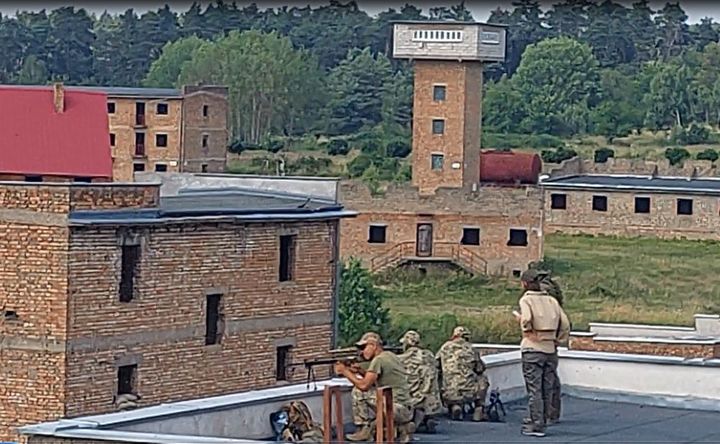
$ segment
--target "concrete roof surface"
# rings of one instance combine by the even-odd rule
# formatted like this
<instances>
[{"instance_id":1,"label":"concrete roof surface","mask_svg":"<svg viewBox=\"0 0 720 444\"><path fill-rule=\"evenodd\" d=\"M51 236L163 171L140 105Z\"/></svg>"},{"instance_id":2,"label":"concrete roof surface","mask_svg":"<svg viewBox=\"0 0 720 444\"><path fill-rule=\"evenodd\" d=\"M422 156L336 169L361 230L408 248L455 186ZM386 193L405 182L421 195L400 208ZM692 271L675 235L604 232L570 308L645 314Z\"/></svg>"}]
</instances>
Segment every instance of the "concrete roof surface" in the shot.
<instances>
[{"instance_id":1,"label":"concrete roof surface","mask_svg":"<svg viewBox=\"0 0 720 444\"><path fill-rule=\"evenodd\" d=\"M720 442L720 413L700 411L672 409L621 403L588 400L563 396L561 423L547 428L546 437L542 438L522 436L520 432L522 419L526 414L526 403L522 402L513 403L505 406L508 415L503 423L483 423L442 421L438 428L439 433L433 435L423 434L416 434L417 442L469 442L496 443L529 442L573 443L578 442L603 442L607 443L648 442L685 443L708 442Z\"/></svg>"},{"instance_id":2,"label":"concrete roof surface","mask_svg":"<svg viewBox=\"0 0 720 444\"><path fill-rule=\"evenodd\" d=\"M638 176L630 175L598 175L590 174L559 177L542 180L542 185L550 187L585 188L605 188L628 189L655 191L676 191L720 193L720 178L663 177Z\"/></svg>"}]
</instances>

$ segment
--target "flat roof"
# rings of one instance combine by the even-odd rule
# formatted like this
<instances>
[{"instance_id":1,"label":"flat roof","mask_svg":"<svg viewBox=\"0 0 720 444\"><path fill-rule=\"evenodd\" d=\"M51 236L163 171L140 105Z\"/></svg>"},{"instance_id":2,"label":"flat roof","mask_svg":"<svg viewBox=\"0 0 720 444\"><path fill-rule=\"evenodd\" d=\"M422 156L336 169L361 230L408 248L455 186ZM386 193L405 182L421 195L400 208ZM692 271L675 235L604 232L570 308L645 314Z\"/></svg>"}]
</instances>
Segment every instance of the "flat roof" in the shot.
<instances>
[{"instance_id":1,"label":"flat roof","mask_svg":"<svg viewBox=\"0 0 720 444\"><path fill-rule=\"evenodd\" d=\"M70 224L75 225L122 224L151 224L175 222L239 220L249 221L330 219L353 216L358 213L345 210L342 205L329 200L289 193L262 191L254 189L232 188L218 188L220 189L186 190L175 196L160 197L160 207L143 209L91 210L74 211L70 215Z\"/></svg>"},{"instance_id":2,"label":"flat roof","mask_svg":"<svg viewBox=\"0 0 720 444\"><path fill-rule=\"evenodd\" d=\"M393 24L418 24L441 25L458 25L473 26L471 25L480 26L487 26L504 28L508 28L509 25L503 24L492 24L484 22L466 21L453 21L449 20L445 21L439 20L395 20L390 22Z\"/></svg>"},{"instance_id":3,"label":"flat roof","mask_svg":"<svg viewBox=\"0 0 720 444\"><path fill-rule=\"evenodd\" d=\"M544 187L551 189L566 189L595 190L600 189L614 191L637 191L653 193L676 193L720 195L720 178L704 177L700 178L684 177L660 177L633 175L612 175L587 174L566 176L541 180L540 184Z\"/></svg>"},{"instance_id":4,"label":"flat roof","mask_svg":"<svg viewBox=\"0 0 720 444\"><path fill-rule=\"evenodd\" d=\"M490 442L499 443L522 442L550 442L555 443L588 442L624 443L629 442L666 442L671 443L710 442L720 442L720 429L717 425L720 420L720 413L712 412L673 409L615 402L600 401L576 398L571 396L563 396L562 413L559 424L547 427L545 439L522 436L520 432L522 422L522 418L526 416L527 402L516 402L506 405L507 415L502 423L479 423L442 420L435 435L417 434L418 442L436 443L441 442Z\"/></svg>"},{"instance_id":5,"label":"flat roof","mask_svg":"<svg viewBox=\"0 0 720 444\"><path fill-rule=\"evenodd\" d=\"M156 98L182 98L183 94L180 89L166 88L121 87L97 86L67 85L63 85L63 88L68 91L79 91L103 93L110 97L133 97ZM1 85L5 88L24 89L52 89L52 85Z\"/></svg>"}]
</instances>

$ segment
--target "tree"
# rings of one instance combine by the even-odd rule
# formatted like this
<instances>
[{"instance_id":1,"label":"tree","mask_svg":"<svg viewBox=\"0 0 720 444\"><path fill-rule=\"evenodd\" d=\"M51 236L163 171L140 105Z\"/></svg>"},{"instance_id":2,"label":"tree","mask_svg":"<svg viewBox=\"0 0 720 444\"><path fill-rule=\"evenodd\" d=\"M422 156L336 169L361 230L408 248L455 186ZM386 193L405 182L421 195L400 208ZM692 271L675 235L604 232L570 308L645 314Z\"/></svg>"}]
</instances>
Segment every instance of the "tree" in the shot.
<instances>
[{"instance_id":1,"label":"tree","mask_svg":"<svg viewBox=\"0 0 720 444\"><path fill-rule=\"evenodd\" d=\"M17 77L17 83L29 85L38 85L45 84L48 79L48 74L44 63L34 55L28 55L25 59Z\"/></svg>"},{"instance_id":2,"label":"tree","mask_svg":"<svg viewBox=\"0 0 720 444\"><path fill-rule=\"evenodd\" d=\"M487 82L483 105L483 122L487 131L503 133L519 132L520 125L526 115L522 94L515 86L515 82L511 82L505 75L497 82Z\"/></svg>"},{"instance_id":3,"label":"tree","mask_svg":"<svg viewBox=\"0 0 720 444\"><path fill-rule=\"evenodd\" d=\"M590 47L567 37L549 38L529 46L523 56L522 62L512 80L520 93L525 107L526 116L522 124L523 128L531 132L563 135L586 131L589 126L589 109L597 103L599 78L598 65Z\"/></svg>"},{"instance_id":4,"label":"tree","mask_svg":"<svg viewBox=\"0 0 720 444\"><path fill-rule=\"evenodd\" d=\"M142 82L144 86L151 87L172 87L177 86L178 79L184 64L192 60L194 54L203 44L208 42L194 35L165 44L162 49L160 56L151 65L148 74Z\"/></svg>"},{"instance_id":5,"label":"tree","mask_svg":"<svg viewBox=\"0 0 720 444\"><path fill-rule=\"evenodd\" d=\"M646 124L653 129L669 127L675 125L682 127L684 123L684 118L689 110L689 87L691 80L689 69L685 66L674 63L658 63L657 70L650 83L650 89L644 99L647 107Z\"/></svg>"},{"instance_id":6,"label":"tree","mask_svg":"<svg viewBox=\"0 0 720 444\"><path fill-rule=\"evenodd\" d=\"M48 36L48 69L51 76L55 79L61 79L73 83L80 83L89 81L93 76L93 54L92 49L95 42L95 35L93 31L93 22L84 9L77 10L73 7L60 7L50 12L49 19L51 27Z\"/></svg>"},{"instance_id":7,"label":"tree","mask_svg":"<svg viewBox=\"0 0 720 444\"><path fill-rule=\"evenodd\" d=\"M690 35L696 49L702 51L708 44L713 43L717 44L717 43L720 38L720 34L716 28L716 25L711 17L704 17L699 24L694 25L690 27Z\"/></svg>"},{"instance_id":8,"label":"tree","mask_svg":"<svg viewBox=\"0 0 720 444\"><path fill-rule=\"evenodd\" d=\"M356 49L349 51L346 58L335 68L330 73L328 79L329 100L327 112L328 118L328 130L334 134L348 134L356 132L363 128L375 126L382 121L382 114L383 102L387 93L387 88L392 78L392 72L389 60L383 55L374 56L368 47L362 50Z\"/></svg>"},{"instance_id":9,"label":"tree","mask_svg":"<svg viewBox=\"0 0 720 444\"><path fill-rule=\"evenodd\" d=\"M192 59L182 65L178 81L183 84L202 82L227 85L230 91L229 96L231 115L230 122L233 134L244 141L257 143L265 137L274 134L293 134L307 130L314 123L317 110L323 106L322 76L316 60L306 51L293 49L290 40L275 33L266 34L255 30L242 32L234 31L224 38L201 46L193 53Z\"/></svg>"},{"instance_id":10,"label":"tree","mask_svg":"<svg viewBox=\"0 0 720 444\"><path fill-rule=\"evenodd\" d=\"M690 157L690 153L684 148L667 148L664 154L666 159L668 159L670 164L674 166L682 164L682 162Z\"/></svg>"},{"instance_id":11,"label":"tree","mask_svg":"<svg viewBox=\"0 0 720 444\"><path fill-rule=\"evenodd\" d=\"M663 58L666 60L681 53L683 47L690 44L691 40L687 20L688 17L678 3L671 3L667 2L655 19L660 38L658 47Z\"/></svg>"},{"instance_id":12,"label":"tree","mask_svg":"<svg viewBox=\"0 0 720 444\"><path fill-rule=\"evenodd\" d=\"M408 128L412 119L413 93L413 75L411 69L399 69L392 77L385 89L383 95L381 111L382 121L388 124L396 125L402 128Z\"/></svg>"},{"instance_id":13,"label":"tree","mask_svg":"<svg viewBox=\"0 0 720 444\"><path fill-rule=\"evenodd\" d=\"M351 344L359 339L362 334L369 331L373 331L383 336L389 327L390 323L389 311L382 306L384 296L383 291L374 286L370 273L361 264L357 259L351 258L347 264L343 264L341 275L339 305L339 337L342 347Z\"/></svg>"}]
</instances>

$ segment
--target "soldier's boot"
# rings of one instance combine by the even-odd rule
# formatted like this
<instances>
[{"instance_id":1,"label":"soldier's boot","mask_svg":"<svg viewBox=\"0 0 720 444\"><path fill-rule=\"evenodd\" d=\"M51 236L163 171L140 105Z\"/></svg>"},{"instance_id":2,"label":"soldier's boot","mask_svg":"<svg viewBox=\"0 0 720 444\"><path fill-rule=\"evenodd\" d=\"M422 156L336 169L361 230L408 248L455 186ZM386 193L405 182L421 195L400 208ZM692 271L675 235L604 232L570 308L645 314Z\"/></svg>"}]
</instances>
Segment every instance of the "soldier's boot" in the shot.
<instances>
[{"instance_id":1,"label":"soldier's boot","mask_svg":"<svg viewBox=\"0 0 720 444\"><path fill-rule=\"evenodd\" d=\"M488 420L488 417L486 413L484 405L477 403L473 415L472 420L476 422L483 422Z\"/></svg>"},{"instance_id":2,"label":"soldier's boot","mask_svg":"<svg viewBox=\"0 0 720 444\"><path fill-rule=\"evenodd\" d=\"M414 422L411 422L404 424L396 426L398 439L397 440L399 444L405 444L413 440L413 435L415 431L416 427Z\"/></svg>"},{"instance_id":3,"label":"soldier's boot","mask_svg":"<svg viewBox=\"0 0 720 444\"><path fill-rule=\"evenodd\" d=\"M416 426L416 430L421 429L424 425L425 421L425 417L426 418L424 409L420 408L414 410L413 420L412 421Z\"/></svg>"},{"instance_id":4,"label":"soldier's boot","mask_svg":"<svg viewBox=\"0 0 720 444\"><path fill-rule=\"evenodd\" d=\"M346 440L356 442L362 441L366 441L370 440L373 436L372 429L370 425L363 425L355 432L351 434L346 435Z\"/></svg>"},{"instance_id":5,"label":"soldier's boot","mask_svg":"<svg viewBox=\"0 0 720 444\"><path fill-rule=\"evenodd\" d=\"M426 433L431 434L435 434L437 430L437 422L434 418L430 417L429 419L428 417L425 423Z\"/></svg>"},{"instance_id":6,"label":"soldier's boot","mask_svg":"<svg viewBox=\"0 0 720 444\"><path fill-rule=\"evenodd\" d=\"M456 404L452 404L450 408L450 415L452 420L461 421L462 421L463 417L463 411L462 407Z\"/></svg>"}]
</instances>

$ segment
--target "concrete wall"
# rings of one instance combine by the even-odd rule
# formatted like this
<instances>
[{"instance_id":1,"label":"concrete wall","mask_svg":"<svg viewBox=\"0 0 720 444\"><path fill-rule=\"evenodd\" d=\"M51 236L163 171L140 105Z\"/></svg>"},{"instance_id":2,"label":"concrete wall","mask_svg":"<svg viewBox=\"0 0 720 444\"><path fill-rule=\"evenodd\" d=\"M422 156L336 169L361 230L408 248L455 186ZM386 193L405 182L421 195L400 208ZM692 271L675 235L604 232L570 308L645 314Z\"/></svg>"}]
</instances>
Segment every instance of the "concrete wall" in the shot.
<instances>
[{"instance_id":1,"label":"concrete wall","mask_svg":"<svg viewBox=\"0 0 720 444\"><path fill-rule=\"evenodd\" d=\"M161 195L166 196L177 195L181 189L212 189L234 187L255 189L263 191L269 191L291 193L310 196L333 201L338 201L338 180L333 179L306 177L272 176L259 176L251 175L175 173L166 174L160 173L135 173L135 180L143 182L157 182L162 184L160 190Z\"/></svg>"},{"instance_id":2,"label":"concrete wall","mask_svg":"<svg viewBox=\"0 0 720 444\"><path fill-rule=\"evenodd\" d=\"M590 191L555 189L550 185L545 185L545 232L554 233L632 236L650 236L663 238L720 239L720 232L716 229L720 222L719 202L717 196L710 196L648 192L596 190ZM635 197L650 197L650 213L635 214L635 212ZM688 199L693 201L692 215L677 215L677 199ZM593 196L605 196L607 200L607 211L595 211L592 207ZM566 209L551 208L553 194L566 195Z\"/></svg>"},{"instance_id":3,"label":"concrete wall","mask_svg":"<svg viewBox=\"0 0 720 444\"><path fill-rule=\"evenodd\" d=\"M397 58L430 59L440 60L444 59L451 60L463 59L472 60L503 61L505 56L506 42L506 32L504 28L481 24L426 23L399 23L394 25L393 40L393 56ZM463 41L452 41L426 42L412 41L415 30L424 31L463 31ZM480 38L483 31L499 34L497 43L489 43Z\"/></svg>"},{"instance_id":4,"label":"concrete wall","mask_svg":"<svg viewBox=\"0 0 720 444\"><path fill-rule=\"evenodd\" d=\"M709 161L691 159L684 161L682 165L672 166L667 159L655 160L611 158L605 163L595 163L593 159L582 159L578 157L563 162L559 165L546 163L542 169L552 177L558 177L581 174L621 174L650 175L654 173L661 176L673 176L690 177L691 175L716 177L720 176L720 171L715 164Z\"/></svg>"}]
</instances>

